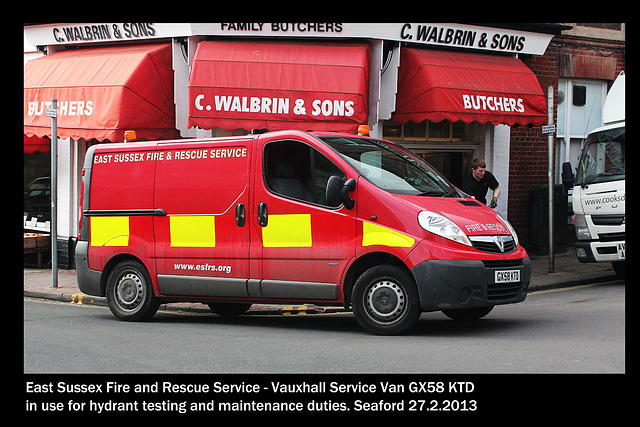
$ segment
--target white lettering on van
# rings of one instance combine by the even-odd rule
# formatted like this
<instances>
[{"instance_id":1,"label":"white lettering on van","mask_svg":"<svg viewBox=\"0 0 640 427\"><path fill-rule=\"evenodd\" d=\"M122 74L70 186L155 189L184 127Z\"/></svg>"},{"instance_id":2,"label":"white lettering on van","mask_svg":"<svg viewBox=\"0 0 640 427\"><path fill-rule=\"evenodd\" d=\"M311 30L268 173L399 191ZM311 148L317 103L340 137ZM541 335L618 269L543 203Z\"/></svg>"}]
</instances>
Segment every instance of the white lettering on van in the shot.
<instances>
[{"instance_id":1,"label":"white lettering on van","mask_svg":"<svg viewBox=\"0 0 640 427\"><path fill-rule=\"evenodd\" d=\"M94 163L98 164L99 163L111 163L111 161L112 155L110 154L106 155L96 155L94 159Z\"/></svg>"},{"instance_id":2,"label":"white lettering on van","mask_svg":"<svg viewBox=\"0 0 640 427\"><path fill-rule=\"evenodd\" d=\"M465 226L468 232L479 232L483 231L504 232L509 232L503 225L496 223L486 223L484 224L478 223L474 224L470 224Z\"/></svg>"},{"instance_id":3,"label":"white lettering on van","mask_svg":"<svg viewBox=\"0 0 640 427\"><path fill-rule=\"evenodd\" d=\"M247 148L237 148L212 149L210 153L212 158L217 158L238 157L247 157Z\"/></svg>"},{"instance_id":4,"label":"white lettering on van","mask_svg":"<svg viewBox=\"0 0 640 427\"><path fill-rule=\"evenodd\" d=\"M147 152L146 155L146 160L149 161L164 160L164 152Z\"/></svg>"},{"instance_id":5,"label":"white lettering on van","mask_svg":"<svg viewBox=\"0 0 640 427\"><path fill-rule=\"evenodd\" d=\"M144 159L144 153L117 153L113 155L114 164L115 163L137 162L145 160Z\"/></svg>"},{"instance_id":6,"label":"white lettering on van","mask_svg":"<svg viewBox=\"0 0 640 427\"><path fill-rule=\"evenodd\" d=\"M200 159L204 159L208 158L208 152L204 149L197 150L179 150L174 153L174 160L179 160Z\"/></svg>"},{"instance_id":7,"label":"white lettering on van","mask_svg":"<svg viewBox=\"0 0 640 427\"><path fill-rule=\"evenodd\" d=\"M93 164L119 163L123 163L149 161L197 160L214 159L239 158L246 158L248 154L248 148L244 147L227 147L225 148L217 148L211 149L207 148L179 150L166 152L158 151L106 154L95 154Z\"/></svg>"}]
</instances>

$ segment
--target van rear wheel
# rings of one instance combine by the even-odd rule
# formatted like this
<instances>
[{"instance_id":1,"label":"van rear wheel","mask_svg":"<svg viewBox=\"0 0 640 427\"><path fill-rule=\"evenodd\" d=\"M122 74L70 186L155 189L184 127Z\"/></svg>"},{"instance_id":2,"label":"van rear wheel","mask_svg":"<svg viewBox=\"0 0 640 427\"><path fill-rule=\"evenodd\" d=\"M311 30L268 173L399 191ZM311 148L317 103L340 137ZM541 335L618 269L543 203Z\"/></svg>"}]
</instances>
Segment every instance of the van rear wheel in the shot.
<instances>
[{"instance_id":1,"label":"van rear wheel","mask_svg":"<svg viewBox=\"0 0 640 427\"><path fill-rule=\"evenodd\" d=\"M110 273L107 280L106 297L108 305L112 313L120 319L130 321L138 321L147 320L155 314L159 307L159 301L154 297L152 283L150 277L146 269L140 262L129 260L117 264Z\"/></svg>"},{"instance_id":2,"label":"van rear wheel","mask_svg":"<svg viewBox=\"0 0 640 427\"><path fill-rule=\"evenodd\" d=\"M414 280L408 273L395 266L382 265L371 268L363 273L355 283L352 293L352 302L354 315L362 327L369 332L380 335L393 335L400 334L408 330L416 323L421 313L419 298Z\"/></svg>"}]
</instances>

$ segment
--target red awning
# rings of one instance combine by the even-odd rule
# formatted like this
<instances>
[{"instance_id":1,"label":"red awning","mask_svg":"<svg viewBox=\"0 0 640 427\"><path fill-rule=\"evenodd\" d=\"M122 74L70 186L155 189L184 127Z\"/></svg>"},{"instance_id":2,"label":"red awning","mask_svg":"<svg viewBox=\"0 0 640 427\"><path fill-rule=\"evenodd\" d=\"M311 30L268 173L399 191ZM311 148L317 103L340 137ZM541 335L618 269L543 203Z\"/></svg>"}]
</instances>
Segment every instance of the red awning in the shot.
<instances>
[{"instance_id":1,"label":"red awning","mask_svg":"<svg viewBox=\"0 0 640 427\"><path fill-rule=\"evenodd\" d=\"M368 115L369 45L365 44L252 42L236 41L206 41L199 44L194 57L188 88L189 108L188 126L209 129L217 127L228 130L262 128L273 130L289 129L355 132L359 124L367 124Z\"/></svg>"},{"instance_id":2,"label":"red awning","mask_svg":"<svg viewBox=\"0 0 640 427\"><path fill-rule=\"evenodd\" d=\"M402 124L408 121L421 122L427 119L437 123L443 120L500 124L541 125L547 122L546 98L535 75L521 60L512 57L404 48L401 52L397 97L397 108L391 119Z\"/></svg>"},{"instance_id":3,"label":"red awning","mask_svg":"<svg viewBox=\"0 0 640 427\"><path fill-rule=\"evenodd\" d=\"M135 130L138 138L151 140L177 137L173 96L173 73L171 65L171 46L167 44L90 48L61 51L26 62L24 70L24 133L28 136L51 137L51 118L44 114L54 97L58 102L57 130L60 138L107 140L120 143L123 139L125 130Z\"/></svg>"},{"instance_id":4,"label":"red awning","mask_svg":"<svg viewBox=\"0 0 640 427\"><path fill-rule=\"evenodd\" d=\"M51 149L51 142L50 138L43 138L36 136L29 137L26 135L24 135L24 153L28 154L32 154L39 151L43 153L50 153Z\"/></svg>"}]
</instances>

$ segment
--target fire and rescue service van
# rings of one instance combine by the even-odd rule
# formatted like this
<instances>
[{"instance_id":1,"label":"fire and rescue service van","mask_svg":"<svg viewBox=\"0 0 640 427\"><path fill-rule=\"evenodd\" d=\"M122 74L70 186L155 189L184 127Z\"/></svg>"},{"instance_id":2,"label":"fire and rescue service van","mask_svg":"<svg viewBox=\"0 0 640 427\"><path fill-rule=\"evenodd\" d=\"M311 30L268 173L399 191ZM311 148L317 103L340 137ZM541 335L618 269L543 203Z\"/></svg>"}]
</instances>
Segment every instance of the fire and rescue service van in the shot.
<instances>
[{"instance_id":1,"label":"fire and rescue service van","mask_svg":"<svg viewBox=\"0 0 640 427\"><path fill-rule=\"evenodd\" d=\"M76 252L79 288L88 295L105 296L114 315L123 320L144 320L153 316L161 302L191 301L204 303L221 316L244 314L253 303L340 305L352 308L355 318L367 331L378 334L400 334L415 324L422 312L442 311L452 319L478 319L489 313L495 305L522 302L526 297L531 272L530 261L510 224L492 210L464 194L420 158L395 143L349 134L280 131L236 137L92 145L88 151L83 169L82 216Z\"/></svg>"}]
</instances>

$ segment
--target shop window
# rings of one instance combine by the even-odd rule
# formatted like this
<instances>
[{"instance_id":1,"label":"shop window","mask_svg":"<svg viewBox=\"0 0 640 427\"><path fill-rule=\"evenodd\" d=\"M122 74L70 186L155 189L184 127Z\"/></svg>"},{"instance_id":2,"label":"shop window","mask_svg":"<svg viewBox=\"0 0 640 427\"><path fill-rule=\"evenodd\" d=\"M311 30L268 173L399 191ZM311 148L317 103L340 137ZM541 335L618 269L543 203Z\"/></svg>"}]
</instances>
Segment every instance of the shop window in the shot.
<instances>
[{"instance_id":1,"label":"shop window","mask_svg":"<svg viewBox=\"0 0 640 427\"><path fill-rule=\"evenodd\" d=\"M586 102L586 86L580 85L573 85L573 105L576 106L584 106Z\"/></svg>"},{"instance_id":2,"label":"shop window","mask_svg":"<svg viewBox=\"0 0 640 427\"><path fill-rule=\"evenodd\" d=\"M606 96L606 81L565 79L561 78L558 84L558 128L557 137L584 138L591 130L602 125L602 110Z\"/></svg>"},{"instance_id":3,"label":"shop window","mask_svg":"<svg viewBox=\"0 0 640 427\"><path fill-rule=\"evenodd\" d=\"M471 141L473 133L473 127L461 121L453 122L446 120L439 122L434 122L427 120L419 123L410 121L403 125L390 121L383 122L383 138L390 140L421 142L452 142Z\"/></svg>"},{"instance_id":4,"label":"shop window","mask_svg":"<svg viewBox=\"0 0 640 427\"><path fill-rule=\"evenodd\" d=\"M301 142L288 140L268 143L264 150L264 156L265 184L270 191L281 196L322 206L327 206L325 193L329 177L335 175L346 181L346 174L324 155L315 149Z\"/></svg>"},{"instance_id":5,"label":"shop window","mask_svg":"<svg viewBox=\"0 0 640 427\"><path fill-rule=\"evenodd\" d=\"M415 123L410 121L404 125L404 131L403 135L405 140L419 140L423 141L427 139L427 127L424 122L420 123Z\"/></svg>"},{"instance_id":6,"label":"shop window","mask_svg":"<svg viewBox=\"0 0 640 427\"><path fill-rule=\"evenodd\" d=\"M384 121L383 126L383 138L388 140L397 141L425 160L434 167L456 186L460 187L463 175L470 170L470 164L479 146L480 130L481 126L476 122L468 124L461 121L453 122L446 120L435 122L426 120L420 123L408 122L403 125L390 121Z\"/></svg>"}]
</instances>

